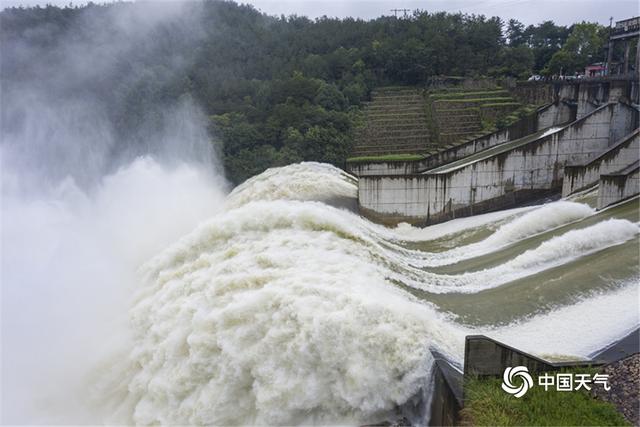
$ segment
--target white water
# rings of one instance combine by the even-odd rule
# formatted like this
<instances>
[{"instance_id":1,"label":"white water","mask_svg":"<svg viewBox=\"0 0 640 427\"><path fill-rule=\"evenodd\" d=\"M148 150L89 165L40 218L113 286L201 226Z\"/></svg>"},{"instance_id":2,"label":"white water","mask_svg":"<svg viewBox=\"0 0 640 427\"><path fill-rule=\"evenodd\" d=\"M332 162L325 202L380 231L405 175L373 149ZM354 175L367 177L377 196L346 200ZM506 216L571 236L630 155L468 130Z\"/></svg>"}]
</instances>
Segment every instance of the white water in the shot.
<instances>
[{"instance_id":1,"label":"white water","mask_svg":"<svg viewBox=\"0 0 640 427\"><path fill-rule=\"evenodd\" d=\"M273 168L251 178L234 189L227 199L226 205L228 209L238 207L255 200L280 200L325 201L340 197L356 199L357 195L357 182L354 178L330 165L313 162L306 162L291 165L286 168Z\"/></svg>"},{"instance_id":2,"label":"white water","mask_svg":"<svg viewBox=\"0 0 640 427\"><path fill-rule=\"evenodd\" d=\"M445 293L452 292L471 293L493 288L501 285L566 263L607 248L624 243L638 235L640 229L637 225L626 220L611 219L583 229L572 230L560 236L555 237L499 266L476 272L465 273L457 275L442 275L425 272L412 272L411 278L399 279L410 285L423 290L435 293Z\"/></svg>"},{"instance_id":3,"label":"white water","mask_svg":"<svg viewBox=\"0 0 640 427\"><path fill-rule=\"evenodd\" d=\"M430 362L429 348L435 348L460 362L464 334L480 331L459 326L434 306L414 299L388 282L391 276L410 284L415 278L406 274L407 263L396 264L400 256L380 247L379 228L352 214L317 202L279 201L265 196L259 185L255 194L250 182L241 190L251 202L217 215L144 266L145 286L138 294L131 315L137 340L131 353L132 364L125 367L119 378L128 378L125 407L134 407L126 421L138 423L252 424L363 423L381 419L424 386ZM610 220L582 230L569 231L491 271L475 273L478 279L468 281L468 276L448 277L422 272L422 280L440 279L439 292L447 284L463 282L466 292L502 283L625 241L637 235L639 227L625 220ZM627 299L625 315L577 343L576 330L589 324L589 316L577 316L581 309L568 307L489 331L507 340L520 332L528 350L583 356L639 323ZM592 214L591 208L561 203L540 208L546 220L536 223L531 220L531 212L508 223L487 240L514 241ZM314 199L312 186L297 184L292 176L304 177L299 166L269 172L270 177L282 173L288 186L308 189L299 198ZM638 290L628 283L620 295L598 301L619 304ZM551 340L545 331L554 325L570 322L571 328L555 328ZM337 170L326 169L328 182L341 175ZM285 188L280 190L290 198L292 193ZM446 291L461 291L460 285ZM306 166L315 172L317 165Z\"/></svg>"},{"instance_id":4,"label":"white water","mask_svg":"<svg viewBox=\"0 0 640 427\"><path fill-rule=\"evenodd\" d=\"M593 214L595 210L587 205L571 202L559 201L541 207L537 209L529 210L523 215L514 219L500 227L496 232L480 242L459 247L443 252L431 254L425 253L416 254L416 259L413 264L423 267L453 264L457 262L501 249L510 244L575 221L583 219ZM491 218L496 221L499 217L493 213ZM479 223L471 223L477 226ZM404 233L402 237L408 237ZM418 232L413 234L422 235ZM507 211L512 215L515 213ZM518 213L522 211L517 209Z\"/></svg>"},{"instance_id":5,"label":"white water","mask_svg":"<svg viewBox=\"0 0 640 427\"><path fill-rule=\"evenodd\" d=\"M593 211L583 204L563 202L454 221L436 228L432 238L499 223L493 234L479 242L436 255L402 248L398 243L417 233L430 233L405 226L390 230L371 223L353 213L315 201L354 196L355 181L334 167L309 163L271 170L239 187L223 201L222 183L208 174L186 165L170 168L142 158L103 180L97 189L87 193L68 183L33 201L5 199L3 213L3 246L17 249L3 256L3 281L29 284L10 291L12 326L30 333L2 337L20 377L2 381L22 383L10 400L18 405L6 419L53 422L107 422L149 424L356 424L394 418L393 410L427 386L433 348L460 363L466 334L485 333L537 354L583 357L639 325L637 277L632 277L607 293L592 293L546 313L523 317L508 325L480 328L463 327L434 304L417 299L395 285L394 280L435 293L475 293L570 262L638 237L638 225L625 220L610 220L559 234L491 269L455 275L442 275L415 267L435 259L459 261L503 249L524 239L591 216ZM52 345L52 357L38 370L38 362ZM47 294L51 299L33 298L33 292ZM99 314L100 307L121 311ZM22 345L32 350L32 357L19 349ZM114 314L127 316L116 325ZM31 378L24 372L36 367Z\"/></svg>"},{"instance_id":6,"label":"white water","mask_svg":"<svg viewBox=\"0 0 640 427\"><path fill-rule=\"evenodd\" d=\"M114 345L111 341L125 341L127 336L126 313L131 294L137 285L136 271L141 263L220 209L225 195L220 191L221 181L204 170L185 165L166 167L149 158L141 158L105 177L92 191L83 190L70 178L38 193L24 193L21 177L5 165L3 174L2 217L2 337L3 385L2 420L9 423L97 422L95 408L87 408L83 398L87 393L86 377L100 358L100 348Z\"/></svg>"}]
</instances>

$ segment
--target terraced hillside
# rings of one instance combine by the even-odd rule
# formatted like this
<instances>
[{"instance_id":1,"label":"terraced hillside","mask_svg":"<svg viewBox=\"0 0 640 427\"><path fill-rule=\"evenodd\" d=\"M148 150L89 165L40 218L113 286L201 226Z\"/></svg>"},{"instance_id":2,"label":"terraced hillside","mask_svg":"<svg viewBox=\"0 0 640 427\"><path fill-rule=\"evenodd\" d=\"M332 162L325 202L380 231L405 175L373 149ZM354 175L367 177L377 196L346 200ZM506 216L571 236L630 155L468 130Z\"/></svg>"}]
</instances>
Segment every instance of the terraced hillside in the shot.
<instances>
[{"instance_id":1,"label":"terraced hillside","mask_svg":"<svg viewBox=\"0 0 640 427\"><path fill-rule=\"evenodd\" d=\"M394 157L403 157L427 154L434 146L431 139L425 109L425 100L418 89L405 87L385 87L372 91L372 100L365 105L366 124L357 137L355 147L352 153L352 157L386 156L390 158Z\"/></svg>"},{"instance_id":2,"label":"terraced hillside","mask_svg":"<svg viewBox=\"0 0 640 427\"><path fill-rule=\"evenodd\" d=\"M427 99L437 136L438 146L444 146L472 139L479 136L493 128L497 119L507 115L522 106L515 99L511 97L508 91L500 89L479 91L451 89L429 94Z\"/></svg>"}]
</instances>

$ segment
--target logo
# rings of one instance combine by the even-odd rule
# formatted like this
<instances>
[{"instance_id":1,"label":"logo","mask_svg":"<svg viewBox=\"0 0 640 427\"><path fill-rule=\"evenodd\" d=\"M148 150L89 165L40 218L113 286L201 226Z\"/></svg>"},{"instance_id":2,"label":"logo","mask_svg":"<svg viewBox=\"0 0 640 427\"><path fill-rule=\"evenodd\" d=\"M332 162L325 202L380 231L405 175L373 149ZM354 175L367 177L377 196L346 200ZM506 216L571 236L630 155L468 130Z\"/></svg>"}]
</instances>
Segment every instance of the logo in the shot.
<instances>
[{"instance_id":1,"label":"logo","mask_svg":"<svg viewBox=\"0 0 640 427\"><path fill-rule=\"evenodd\" d=\"M518 366L514 367L507 367L504 372L503 376L502 389L506 392L513 395L517 398L522 397L533 385L533 379L529 373L527 367L523 366ZM514 379L518 382L520 382L519 386L514 385Z\"/></svg>"},{"instance_id":2,"label":"logo","mask_svg":"<svg viewBox=\"0 0 640 427\"><path fill-rule=\"evenodd\" d=\"M537 385L544 388L544 391L552 390L554 389L559 392L576 391L582 388L588 391L592 389L592 385L599 385L606 391L612 390L609 381L609 375L598 373L592 374L563 372L553 374L545 373L538 375L537 380ZM535 384L532 377L525 366L518 366L514 367L507 367L503 374L502 390L518 398L522 397ZM514 382L518 383L517 387Z\"/></svg>"}]
</instances>

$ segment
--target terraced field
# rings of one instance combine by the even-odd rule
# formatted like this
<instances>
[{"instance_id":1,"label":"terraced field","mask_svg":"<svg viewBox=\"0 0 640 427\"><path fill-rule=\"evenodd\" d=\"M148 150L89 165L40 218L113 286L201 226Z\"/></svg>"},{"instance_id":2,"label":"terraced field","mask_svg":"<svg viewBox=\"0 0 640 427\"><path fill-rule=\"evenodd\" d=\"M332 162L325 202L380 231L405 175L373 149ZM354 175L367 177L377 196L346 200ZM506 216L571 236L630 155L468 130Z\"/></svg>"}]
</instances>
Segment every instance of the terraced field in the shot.
<instances>
[{"instance_id":1,"label":"terraced field","mask_svg":"<svg viewBox=\"0 0 640 427\"><path fill-rule=\"evenodd\" d=\"M372 100L365 105L366 124L357 137L350 161L414 160L480 136L493 130L498 118L507 116L522 106L511 97L508 91L500 89L486 90L473 90L447 89L430 93L425 97L421 88L405 87L382 87L372 92Z\"/></svg>"},{"instance_id":2,"label":"terraced field","mask_svg":"<svg viewBox=\"0 0 640 427\"><path fill-rule=\"evenodd\" d=\"M431 111L437 131L439 147L461 142L472 139L481 135L487 131L487 125L495 122L496 118L506 115L522 106L512 98L508 91L500 89L479 91L463 90L456 89L436 92L428 95L428 105Z\"/></svg>"},{"instance_id":3,"label":"terraced field","mask_svg":"<svg viewBox=\"0 0 640 427\"><path fill-rule=\"evenodd\" d=\"M426 154L436 146L432 142L428 127L425 106L425 100L417 88L397 87L387 87L378 89L372 92L372 101L365 105L366 125L358 135L352 157L389 156L408 154Z\"/></svg>"}]
</instances>

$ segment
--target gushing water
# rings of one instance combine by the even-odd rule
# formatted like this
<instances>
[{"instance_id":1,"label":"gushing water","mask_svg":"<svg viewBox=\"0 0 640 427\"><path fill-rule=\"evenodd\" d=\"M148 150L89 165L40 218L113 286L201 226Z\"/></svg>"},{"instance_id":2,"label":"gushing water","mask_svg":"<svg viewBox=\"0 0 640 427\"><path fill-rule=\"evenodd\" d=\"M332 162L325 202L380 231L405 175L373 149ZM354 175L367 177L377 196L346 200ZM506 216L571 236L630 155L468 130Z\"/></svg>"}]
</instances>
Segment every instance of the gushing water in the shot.
<instances>
[{"instance_id":1,"label":"gushing water","mask_svg":"<svg viewBox=\"0 0 640 427\"><path fill-rule=\"evenodd\" d=\"M418 283L434 292L477 292L598 252L637 237L638 226L626 220L609 220L553 237L493 270L449 276L412 268L413 258L394 241L395 232L369 223L355 214L310 200L327 197L326 188L313 195L313 186L295 179L315 179L321 170L327 182L342 178L343 184L333 186L344 193L353 180L333 167L304 164L270 171L237 190L247 203L234 203L146 263L141 271L143 278L129 313L134 338L125 363L103 386L117 383L120 388L110 394L124 421L145 424L288 424L372 422L393 417L394 410L426 386L432 360L430 349L435 349L459 363L465 334L484 332L521 344L535 353L562 353L582 357L638 323L637 313L630 309L620 318L578 343L574 331L588 325L589 316L579 316L579 307L596 301L633 306L627 298L638 293L633 278L605 297L599 292L576 302L576 308L561 306L549 313L523 318L510 325L480 330L457 324L454 317L404 291L397 283L414 286ZM517 214L479 245L486 251L502 249L503 245L490 246L486 242L515 242L593 214L590 208L572 203L560 202ZM290 188L278 188L285 201L264 190L263 179L286 183ZM567 322L573 326L548 334L542 331ZM536 209L547 217L541 222L531 221ZM305 188L297 202L291 188Z\"/></svg>"},{"instance_id":2,"label":"gushing water","mask_svg":"<svg viewBox=\"0 0 640 427\"><path fill-rule=\"evenodd\" d=\"M77 416L58 414L61 420L77 419L142 424L259 424L362 423L394 418L398 407L428 387L433 349L460 364L465 334L487 333L538 354L584 357L637 325L637 274L607 290L589 290L570 304L504 324L480 328L464 325L436 303L407 292L410 287L436 294L479 293L570 263L638 238L638 225L624 219L607 219L582 227L579 222L594 215L591 207L564 201L459 221L468 232L498 223L489 236L463 247L432 253L403 247L408 235L429 232L405 227L389 229L371 223L351 211L330 206L321 201L355 197L355 179L335 168L310 162L267 171L236 189L223 202L219 183L192 167L166 168L150 159L140 159L104 179L96 191L88 194L66 182L47 200L6 200L3 222L13 225L3 235L3 243L16 249L2 260L12 267L2 271L6 281L30 284L8 293L16 308L8 316L23 329L29 317L16 307L32 306L41 322L55 317L56 297L69 294L78 300L66 320L51 324L66 333L76 330L76 339L63 343L75 351L63 352L44 375L49 380L53 371L68 377L70 364L88 355L87 370L67 384L77 391L78 405L63 405ZM433 260L462 263L527 242L534 236L544 239L496 267L460 274L444 274L429 270ZM50 420L56 403L53 385L31 378L28 386L39 388L44 419ZM84 329L78 318L97 319L90 311L101 307L117 308L127 316L116 325L107 314ZM52 343L46 332L31 329L39 353ZM460 231L455 221L433 235L439 240ZM24 264L34 247L37 270L27 275ZM603 311L616 307L616 317L594 316L599 306ZM53 300L32 299L34 289L53 296ZM28 337L10 336L6 343L16 347ZM44 273L53 280L53 289L42 281ZM29 401L27 389L16 395ZM100 352L92 347L108 342ZM590 335L577 333L589 327ZM82 400L82 390L91 390ZM32 366L28 357L22 364Z\"/></svg>"}]
</instances>

